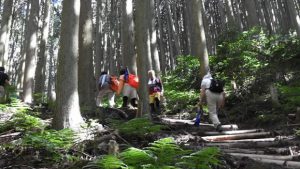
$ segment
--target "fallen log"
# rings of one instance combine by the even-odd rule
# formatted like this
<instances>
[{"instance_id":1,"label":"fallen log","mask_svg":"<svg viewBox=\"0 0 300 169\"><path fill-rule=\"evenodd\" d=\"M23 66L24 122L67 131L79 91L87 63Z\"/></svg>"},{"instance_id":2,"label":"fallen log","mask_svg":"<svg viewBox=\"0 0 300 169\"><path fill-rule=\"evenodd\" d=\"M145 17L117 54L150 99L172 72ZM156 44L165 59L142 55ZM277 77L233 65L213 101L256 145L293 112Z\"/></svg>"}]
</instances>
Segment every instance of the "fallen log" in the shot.
<instances>
[{"instance_id":1,"label":"fallen log","mask_svg":"<svg viewBox=\"0 0 300 169\"><path fill-rule=\"evenodd\" d=\"M169 118L163 118L160 120L164 123L171 124L183 124L194 125L194 121L190 120L175 119ZM213 124L201 123L200 122L200 126L207 126L214 127L214 126Z\"/></svg>"},{"instance_id":2,"label":"fallen log","mask_svg":"<svg viewBox=\"0 0 300 169\"><path fill-rule=\"evenodd\" d=\"M264 159L279 160L283 160L287 161L288 160L292 160L300 156L289 156L291 155L287 156L270 155L254 154L238 153L227 153L233 156L242 157L248 157L254 159L254 158L257 159Z\"/></svg>"},{"instance_id":3,"label":"fallen log","mask_svg":"<svg viewBox=\"0 0 300 169\"><path fill-rule=\"evenodd\" d=\"M225 131L218 132L216 131L212 131L204 132L204 134L209 136L224 135L229 135L240 134L251 133L262 132L265 130L261 129L253 129L249 130L241 130Z\"/></svg>"},{"instance_id":4,"label":"fallen log","mask_svg":"<svg viewBox=\"0 0 300 169\"><path fill-rule=\"evenodd\" d=\"M275 138L262 138L260 139L249 139L235 140L229 140L217 141L213 141L216 142L231 143L244 142L270 142L278 140Z\"/></svg>"},{"instance_id":5,"label":"fallen log","mask_svg":"<svg viewBox=\"0 0 300 169\"><path fill-rule=\"evenodd\" d=\"M231 140L244 139L248 139L259 138L263 137L268 136L272 133L268 132L258 132L256 133L248 133L242 134L230 135L226 135L210 136L202 137L203 140L206 141L216 142L217 141Z\"/></svg>"},{"instance_id":6,"label":"fallen log","mask_svg":"<svg viewBox=\"0 0 300 169\"><path fill-rule=\"evenodd\" d=\"M20 136L21 134L21 132L14 132L16 133L12 133L1 135L0 138L0 142L1 144L5 142L11 141L12 140L16 137Z\"/></svg>"},{"instance_id":7,"label":"fallen log","mask_svg":"<svg viewBox=\"0 0 300 169\"><path fill-rule=\"evenodd\" d=\"M248 149L243 149L236 148L232 149L225 149L221 150L224 151L226 153L237 153L252 154L264 154L266 153L262 150Z\"/></svg>"},{"instance_id":8,"label":"fallen log","mask_svg":"<svg viewBox=\"0 0 300 169\"><path fill-rule=\"evenodd\" d=\"M223 142L219 143L217 142L205 143L201 146L214 147L218 147L223 149L236 148L259 148L272 147L276 147L274 146L281 147L286 146L290 143L287 141L279 140L281 141L277 141L261 142L241 142L225 143Z\"/></svg>"},{"instance_id":9,"label":"fallen log","mask_svg":"<svg viewBox=\"0 0 300 169\"><path fill-rule=\"evenodd\" d=\"M270 148L266 148L265 152L269 154L277 154L286 155L290 154L290 152L289 148L278 148L268 147Z\"/></svg>"},{"instance_id":10,"label":"fallen log","mask_svg":"<svg viewBox=\"0 0 300 169\"><path fill-rule=\"evenodd\" d=\"M267 159L259 157L248 157L249 158L259 162L265 163L274 164L280 165L288 168L300 168L300 162L287 160L281 160L271 159ZM245 157L247 156L235 156L238 157Z\"/></svg>"}]
</instances>

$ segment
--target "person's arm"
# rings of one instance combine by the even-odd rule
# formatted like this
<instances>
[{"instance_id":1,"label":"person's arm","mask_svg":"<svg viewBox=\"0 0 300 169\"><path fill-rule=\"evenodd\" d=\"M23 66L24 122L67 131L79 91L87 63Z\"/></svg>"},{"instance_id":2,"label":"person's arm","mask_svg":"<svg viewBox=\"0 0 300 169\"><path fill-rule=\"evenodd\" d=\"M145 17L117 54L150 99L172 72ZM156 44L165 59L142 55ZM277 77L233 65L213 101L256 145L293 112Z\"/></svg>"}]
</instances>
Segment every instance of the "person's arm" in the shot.
<instances>
[{"instance_id":1,"label":"person's arm","mask_svg":"<svg viewBox=\"0 0 300 169\"><path fill-rule=\"evenodd\" d=\"M6 85L10 85L10 81L8 75L6 75L5 83Z\"/></svg>"},{"instance_id":2,"label":"person's arm","mask_svg":"<svg viewBox=\"0 0 300 169\"><path fill-rule=\"evenodd\" d=\"M206 90L205 86L202 86L200 92L200 100L201 104L206 104Z\"/></svg>"},{"instance_id":3,"label":"person's arm","mask_svg":"<svg viewBox=\"0 0 300 169\"><path fill-rule=\"evenodd\" d=\"M225 100L226 94L227 93L223 92L220 94L222 95L222 99L220 103L219 104L219 108L223 108L225 105Z\"/></svg>"}]
</instances>

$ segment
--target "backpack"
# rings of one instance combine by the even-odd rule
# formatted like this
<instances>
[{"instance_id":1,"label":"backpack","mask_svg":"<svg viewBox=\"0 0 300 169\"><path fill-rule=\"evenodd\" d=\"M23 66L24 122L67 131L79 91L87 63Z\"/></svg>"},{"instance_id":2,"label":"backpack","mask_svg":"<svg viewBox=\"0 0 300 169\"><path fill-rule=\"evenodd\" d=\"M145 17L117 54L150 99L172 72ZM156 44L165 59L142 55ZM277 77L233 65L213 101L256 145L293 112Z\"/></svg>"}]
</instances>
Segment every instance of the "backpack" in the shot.
<instances>
[{"instance_id":1,"label":"backpack","mask_svg":"<svg viewBox=\"0 0 300 169\"><path fill-rule=\"evenodd\" d=\"M115 76L110 76L110 82L109 80L110 88L111 90L115 92L117 92L119 88L119 82L117 77Z\"/></svg>"},{"instance_id":2,"label":"backpack","mask_svg":"<svg viewBox=\"0 0 300 169\"><path fill-rule=\"evenodd\" d=\"M221 93L225 90L223 88L224 86L224 82L221 80L215 79L211 79L211 83L209 89L211 92L216 93Z\"/></svg>"},{"instance_id":3,"label":"backpack","mask_svg":"<svg viewBox=\"0 0 300 169\"><path fill-rule=\"evenodd\" d=\"M132 74L129 74L128 77L127 83L132 87L137 89L139 86L139 80L137 76Z\"/></svg>"},{"instance_id":4,"label":"backpack","mask_svg":"<svg viewBox=\"0 0 300 169\"><path fill-rule=\"evenodd\" d=\"M3 76L5 76L3 72L0 72L0 84L2 87L5 83L5 77Z\"/></svg>"},{"instance_id":5,"label":"backpack","mask_svg":"<svg viewBox=\"0 0 300 169\"><path fill-rule=\"evenodd\" d=\"M105 75L101 75L98 81L98 89L100 90L105 86L106 86L112 82L110 82L111 76L106 74ZM103 79L104 78L106 79Z\"/></svg>"}]
</instances>

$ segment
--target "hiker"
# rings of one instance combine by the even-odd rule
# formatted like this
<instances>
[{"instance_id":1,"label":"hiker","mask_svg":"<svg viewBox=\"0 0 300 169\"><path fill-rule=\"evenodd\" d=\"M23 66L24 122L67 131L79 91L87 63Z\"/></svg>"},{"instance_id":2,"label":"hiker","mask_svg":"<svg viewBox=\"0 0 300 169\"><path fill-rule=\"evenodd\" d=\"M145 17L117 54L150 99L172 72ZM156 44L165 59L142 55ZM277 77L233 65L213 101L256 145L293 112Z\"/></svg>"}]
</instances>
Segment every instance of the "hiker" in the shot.
<instances>
[{"instance_id":1,"label":"hiker","mask_svg":"<svg viewBox=\"0 0 300 169\"><path fill-rule=\"evenodd\" d=\"M215 128L219 131L221 131L221 124L218 117L217 110L223 107L225 102L225 93L223 90L223 85L218 85L221 87L216 90L216 87L213 87L215 82L212 77L210 73L208 72L203 78L201 84L201 90L200 94L201 104L207 104L209 113L209 117L212 122L213 123Z\"/></svg>"},{"instance_id":2,"label":"hiker","mask_svg":"<svg viewBox=\"0 0 300 169\"><path fill-rule=\"evenodd\" d=\"M9 81L9 76L5 73L5 69L4 67L0 67L0 102L3 103L7 103L5 102L9 99L8 92L4 89L10 84Z\"/></svg>"},{"instance_id":3,"label":"hiker","mask_svg":"<svg viewBox=\"0 0 300 169\"><path fill-rule=\"evenodd\" d=\"M119 76L120 85L118 93L119 95L122 91L123 97L123 102L122 107L127 108L131 108L129 105L129 98L130 100L130 104L133 108L137 108L138 106L137 101L138 97L137 92L138 82L138 78L134 75L129 73L127 68L125 68L120 70L120 78Z\"/></svg>"},{"instance_id":4,"label":"hiker","mask_svg":"<svg viewBox=\"0 0 300 169\"><path fill-rule=\"evenodd\" d=\"M149 99L150 107L150 111L152 115L156 114L156 115L160 114L160 99L163 94L163 88L161 80L157 77L155 75L155 71L153 70L149 70L148 73L149 80L148 83Z\"/></svg>"},{"instance_id":5,"label":"hiker","mask_svg":"<svg viewBox=\"0 0 300 169\"><path fill-rule=\"evenodd\" d=\"M115 100L114 102L115 96L115 91L112 90L110 86L110 76L107 72L103 71L104 72L101 72L98 82L98 88L99 92L96 101L97 106L102 107L102 101L104 97L104 96L108 96L108 104L110 108L113 108L115 105Z\"/></svg>"}]
</instances>

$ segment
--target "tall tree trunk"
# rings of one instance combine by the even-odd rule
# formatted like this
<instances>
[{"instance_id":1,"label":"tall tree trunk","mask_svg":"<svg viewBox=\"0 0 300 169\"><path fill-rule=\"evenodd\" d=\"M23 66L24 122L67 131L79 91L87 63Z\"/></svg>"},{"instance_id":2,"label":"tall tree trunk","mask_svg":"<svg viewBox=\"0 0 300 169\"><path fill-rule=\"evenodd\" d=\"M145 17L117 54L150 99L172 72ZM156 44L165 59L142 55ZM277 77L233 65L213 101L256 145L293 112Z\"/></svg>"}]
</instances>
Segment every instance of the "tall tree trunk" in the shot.
<instances>
[{"instance_id":1,"label":"tall tree trunk","mask_svg":"<svg viewBox=\"0 0 300 169\"><path fill-rule=\"evenodd\" d=\"M25 21L29 20L30 3L31 2L27 1L26 8L26 15L25 19L22 20L22 35L23 33L21 44L19 63L18 67L18 71L17 87L20 89L24 88L23 87L24 74L25 64L25 56L26 50L25 52L27 41L27 39L28 35L26 34L28 30L29 24L29 23Z\"/></svg>"},{"instance_id":2,"label":"tall tree trunk","mask_svg":"<svg viewBox=\"0 0 300 169\"><path fill-rule=\"evenodd\" d=\"M25 103L27 103L31 104L33 100L32 101L32 97L34 86L34 80L36 64L37 44L37 39L39 16L39 1L35 0L30 0L31 6L29 20L28 25L29 23L27 35L28 33L28 38L26 46L26 53L25 68L23 86L24 98L23 98Z\"/></svg>"},{"instance_id":3,"label":"tall tree trunk","mask_svg":"<svg viewBox=\"0 0 300 169\"><path fill-rule=\"evenodd\" d=\"M133 1L131 0L123 0L122 3L122 22L121 29L122 49L123 59L124 65L122 66L128 67L129 71L135 74L136 74L137 70L136 65L136 59L134 47L135 47L134 42L134 31L133 12Z\"/></svg>"},{"instance_id":4,"label":"tall tree trunk","mask_svg":"<svg viewBox=\"0 0 300 169\"><path fill-rule=\"evenodd\" d=\"M45 2L43 12L43 18L42 23L43 21L42 27L41 38L39 47L38 60L36 69L35 80L35 93L39 93L44 94L45 85L46 73L46 62L48 54L48 49L46 46L48 42L50 16L50 2L51 4L50 0L45 0Z\"/></svg>"},{"instance_id":5,"label":"tall tree trunk","mask_svg":"<svg viewBox=\"0 0 300 169\"><path fill-rule=\"evenodd\" d=\"M80 105L81 107L92 111L96 104L95 101L95 93L96 89L94 84L95 78L94 79L93 52L93 41L92 20L92 9L91 0L81 0L80 12L79 35L79 54L78 71L78 85L79 99Z\"/></svg>"},{"instance_id":6,"label":"tall tree trunk","mask_svg":"<svg viewBox=\"0 0 300 169\"><path fill-rule=\"evenodd\" d=\"M287 4L288 6L288 8L291 14L290 14L293 25L293 27L296 31L299 38L300 36L300 17L299 10L297 10L297 2L294 0L288 0ZM298 4L299 6L299 3Z\"/></svg>"},{"instance_id":7,"label":"tall tree trunk","mask_svg":"<svg viewBox=\"0 0 300 169\"><path fill-rule=\"evenodd\" d=\"M95 54L94 58L95 64L95 76L97 80L100 76L101 70L101 63L103 56L103 42L102 44L103 36L103 30L102 25L103 21L102 14L102 0L97 0L96 13L96 17L95 34L95 47L94 45L95 50Z\"/></svg>"},{"instance_id":8,"label":"tall tree trunk","mask_svg":"<svg viewBox=\"0 0 300 169\"><path fill-rule=\"evenodd\" d=\"M135 29L135 40L137 48L137 69L139 73L140 84L139 93L139 106L138 115L140 116L143 114L149 114L149 103L148 92L147 88L148 78L146 66L144 66L147 61L147 56L145 56L149 53L147 45L148 37L148 19L149 6L149 2L148 2L144 0L137 0L136 3L136 8Z\"/></svg>"},{"instance_id":9,"label":"tall tree trunk","mask_svg":"<svg viewBox=\"0 0 300 169\"><path fill-rule=\"evenodd\" d=\"M13 0L5 0L4 3L2 18L1 22L0 39L0 65L5 67L7 60L5 60L5 56L9 55L8 54L8 51L6 50L9 43L9 37L8 35L12 18Z\"/></svg>"},{"instance_id":10,"label":"tall tree trunk","mask_svg":"<svg viewBox=\"0 0 300 169\"><path fill-rule=\"evenodd\" d=\"M58 55L57 82L56 88L56 92L57 96L56 103L55 115L53 121L53 128L58 129L70 128L75 130L78 129L83 122L83 119L81 115L79 106L78 87L78 44L79 26L80 4L80 0L64 0L63 3L61 28L60 47Z\"/></svg>"},{"instance_id":11,"label":"tall tree trunk","mask_svg":"<svg viewBox=\"0 0 300 169\"><path fill-rule=\"evenodd\" d=\"M166 61L166 52L163 38L164 38L163 22L162 21L161 11L160 7L161 9L160 3L161 5L162 0L156 0L157 5L156 9L157 13L158 31L159 42L160 58L160 68L163 74L167 73L166 72L166 68L167 66Z\"/></svg>"},{"instance_id":12,"label":"tall tree trunk","mask_svg":"<svg viewBox=\"0 0 300 169\"><path fill-rule=\"evenodd\" d=\"M244 3L246 11L247 20L247 24L248 28L252 28L251 27L259 25L258 17L257 14L256 9L256 5L254 0L251 1L247 0L243 0L242 2Z\"/></svg>"},{"instance_id":13,"label":"tall tree trunk","mask_svg":"<svg viewBox=\"0 0 300 169\"><path fill-rule=\"evenodd\" d=\"M185 34L186 47L185 46L186 50L185 48L186 52L186 56L187 55L191 53L191 43L190 38L191 36L190 31L190 27L191 23L190 25L189 14L189 7L185 1L183 8L183 23Z\"/></svg>"},{"instance_id":14,"label":"tall tree trunk","mask_svg":"<svg viewBox=\"0 0 300 169\"><path fill-rule=\"evenodd\" d=\"M160 63L158 51L157 40L156 24L155 19L156 19L155 0L150 0L150 21L150 27L151 45L151 50L152 64L153 68L156 72L160 72Z\"/></svg>"},{"instance_id":15,"label":"tall tree trunk","mask_svg":"<svg viewBox=\"0 0 300 169\"><path fill-rule=\"evenodd\" d=\"M190 17L191 23L190 21L191 27L190 25L191 31L191 54L200 58L200 72L202 78L209 70L209 65L208 54L206 45L206 41L204 29L202 19L201 9L200 5L202 4L202 0L189 0L188 5L190 5Z\"/></svg>"}]
</instances>

